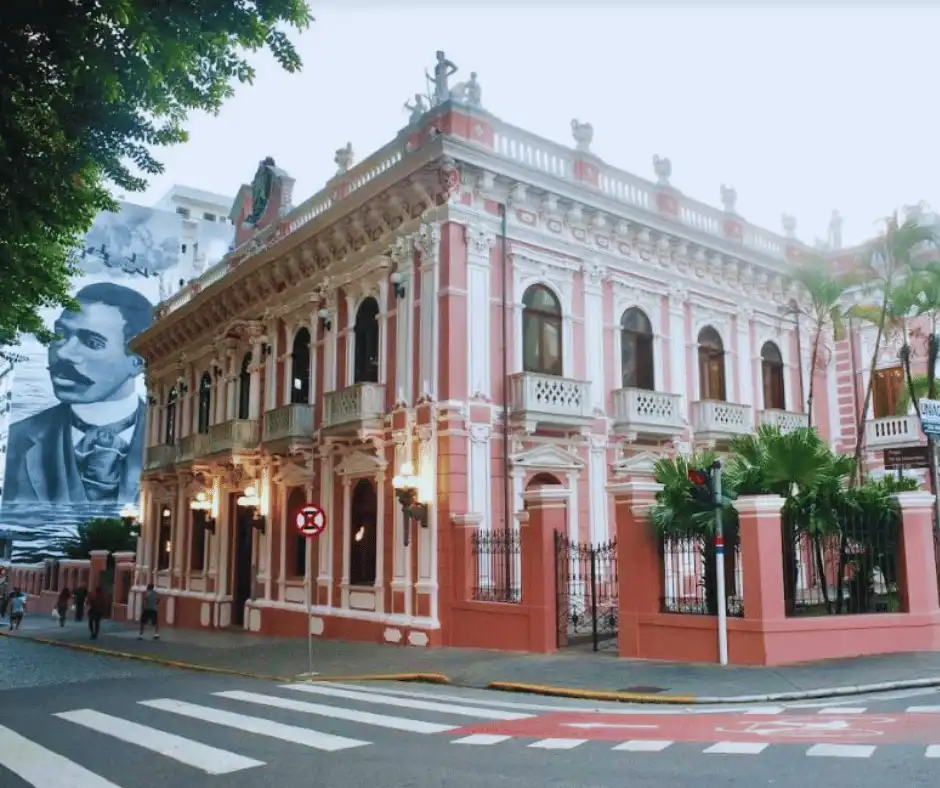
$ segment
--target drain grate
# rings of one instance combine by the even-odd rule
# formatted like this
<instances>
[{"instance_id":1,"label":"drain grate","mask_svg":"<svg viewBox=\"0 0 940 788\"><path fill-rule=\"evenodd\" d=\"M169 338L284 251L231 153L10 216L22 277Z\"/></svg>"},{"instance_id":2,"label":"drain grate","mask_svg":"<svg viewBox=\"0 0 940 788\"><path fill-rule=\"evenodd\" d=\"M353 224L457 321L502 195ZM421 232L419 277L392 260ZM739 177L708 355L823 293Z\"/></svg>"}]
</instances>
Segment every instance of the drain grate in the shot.
<instances>
[{"instance_id":1,"label":"drain grate","mask_svg":"<svg viewBox=\"0 0 940 788\"><path fill-rule=\"evenodd\" d=\"M636 685L638 686L633 686L619 690L621 692L632 693L655 694L663 692L667 689L666 688L643 685Z\"/></svg>"}]
</instances>

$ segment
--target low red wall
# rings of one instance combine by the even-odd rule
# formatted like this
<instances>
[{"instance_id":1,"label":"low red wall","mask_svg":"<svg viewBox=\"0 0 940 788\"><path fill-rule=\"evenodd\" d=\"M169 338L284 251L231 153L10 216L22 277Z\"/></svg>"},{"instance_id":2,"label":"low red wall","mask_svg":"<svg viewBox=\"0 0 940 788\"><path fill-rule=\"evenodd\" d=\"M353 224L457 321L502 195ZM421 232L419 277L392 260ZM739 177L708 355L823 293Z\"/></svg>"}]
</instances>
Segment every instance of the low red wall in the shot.
<instances>
[{"instance_id":1,"label":"low red wall","mask_svg":"<svg viewBox=\"0 0 940 788\"><path fill-rule=\"evenodd\" d=\"M533 611L531 606L523 604L466 601L451 605L445 645L455 647L495 649L510 651L539 652L538 643L532 628Z\"/></svg>"}]
</instances>

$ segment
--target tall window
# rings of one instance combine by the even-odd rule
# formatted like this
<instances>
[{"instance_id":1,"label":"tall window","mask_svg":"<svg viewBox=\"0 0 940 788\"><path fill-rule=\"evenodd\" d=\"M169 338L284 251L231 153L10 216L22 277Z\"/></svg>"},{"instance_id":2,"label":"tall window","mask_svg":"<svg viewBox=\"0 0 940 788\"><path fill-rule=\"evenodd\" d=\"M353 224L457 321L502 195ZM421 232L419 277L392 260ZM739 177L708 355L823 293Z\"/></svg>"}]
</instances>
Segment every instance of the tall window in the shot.
<instances>
[{"instance_id":1,"label":"tall window","mask_svg":"<svg viewBox=\"0 0 940 788\"><path fill-rule=\"evenodd\" d=\"M698 357L701 400L711 400L726 401L725 364L723 345L720 335L714 328L707 326L701 330L698 336Z\"/></svg>"},{"instance_id":2,"label":"tall window","mask_svg":"<svg viewBox=\"0 0 940 788\"><path fill-rule=\"evenodd\" d=\"M252 355L250 351L245 356L242 363L239 378L238 419L243 420L250 419L251 374L249 370L252 360Z\"/></svg>"},{"instance_id":3,"label":"tall window","mask_svg":"<svg viewBox=\"0 0 940 788\"><path fill-rule=\"evenodd\" d=\"M371 481L362 478L355 486L352 493L350 528L350 566L349 576L351 585L374 585L376 578L377 541L377 498L375 489Z\"/></svg>"},{"instance_id":4,"label":"tall window","mask_svg":"<svg viewBox=\"0 0 940 788\"><path fill-rule=\"evenodd\" d=\"M165 424L164 445L171 446L175 444L176 432L176 414L178 394L175 386L168 392L165 409Z\"/></svg>"},{"instance_id":5,"label":"tall window","mask_svg":"<svg viewBox=\"0 0 940 788\"><path fill-rule=\"evenodd\" d=\"M157 553L157 570L163 570L169 569L172 544L171 542L172 538L171 511L168 505L162 505L159 523Z\"/></svg>"},{"instance_id":6,"label":"tall window","mask_svg":"<svg viewBox=\"0 0 940 788\"><path fill-rule=\"evenodd\" d=\"M637 388L651 391L655 389L653 346L653 333L651 324L646 314L638 308L630 308L623 314L621 322L621 340L622 384L624 388Z\"/></svg>"},{"instance_id":7,"label":"tall window","mask_svg":"<svg viewBox=\"0 0 940 788\"><path fill-rule=\"evenodd\" d=\"M523 294L523 371L560 376L563 370L562 357L562 316L560 304L553 292L543 285L532 285Z\"/></svg>"},{"instance_id":8,"label":"tall window","mask_svg":"<svg viewBox=\"0 0 940 788\"><path fill-rule=\"evenodd\" d=\"M786 406L785 398L784 367L782 355L778 346L772 340L763 344L761 351L761 361L764 409L785 410Z\"/></svg>"},{"instance_id":9,"label":"tall window","mask_svg":"<svg viewBox=\"0 0 940 788\"><path fill-rule=\"evenodd\" d=\"M379 307L377 300L370 297L364 300L359 307L356 316L355 327L354 382L378 382L379 364L379 325L378 321Z\"/></svg>"},{"instance_id":10,"label":"tall window","mask_svg":"<svg viewBox=\"0 0 940 788\"><path fill-rule=\"evenodd\" d=\"M295 336L292 351L292 376L290 401L294 404L309 404L310 398L310 370L311 366L310 347L311 337L308 329L302 327Z\"/></svg>"},{"instance_id":11,"label":"tall window","mask_svg":"<svg viewBox=\"0 0 940 788\"><path fill-rule=\"evenodd\" d=\"M895 415L897 412L904 383L903 369L899 366L877 370L874 375L872 392L873 404L873 418L883 418Z\"/></svg>"},{"instance_id":12,"label":"tall window","mask_svg":"<svg viewBox=\"0 0 940 788\"><path fill-rule=\"evenodd\" d=\"M203 571L205 567L206 520L207 514L204 510L191 510L191 534L190 557L190 569L193 571Z\"/></svg>"},{"instance_id":13,"label":"tall window","mask_svg":"<svg viewBox=\"0 0 940 788\"><path fill-rule=\"evenodd\" d=\"M306 496L304 487L294 487L289 494L286 507L288 520L285 526L287 555L286 560L287 572L289 576L301 577L306 576L307 538L297 532L295 525L297 515L306 504Z\"/></svg>"},{"instance_id":14,"label":"tall window","mask_svg":"<svg viewBox=\"0 0 940 788\"><path fill-rule=\"evenodd\" d=\"M212 380L210 375L207 371L201 377L198 394L197 431L200 434L207 434L209 431L211 416L211 408Z\"/></svg>"}]
</instances>

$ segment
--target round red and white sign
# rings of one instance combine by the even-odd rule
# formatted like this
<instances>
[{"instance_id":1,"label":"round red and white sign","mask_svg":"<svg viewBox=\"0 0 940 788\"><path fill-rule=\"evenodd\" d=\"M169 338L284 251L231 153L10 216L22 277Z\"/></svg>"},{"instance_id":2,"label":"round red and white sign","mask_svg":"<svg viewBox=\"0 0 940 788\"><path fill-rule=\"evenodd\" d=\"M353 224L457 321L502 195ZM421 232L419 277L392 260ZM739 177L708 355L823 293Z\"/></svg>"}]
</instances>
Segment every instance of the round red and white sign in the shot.
<instances>
[{"instance_id":1,"label":"round red and white sign","mask_svg":"<svg viewBox=\"0 0 940 788\"><path fill-rule=\"evenodd\" d=\"M306 504L297 514L295 520L295 525L299 533L308 538L313 538L318 536L322 533L326 526L327 520L325 512L318 506L314 504Z\"/></svg>"}]
</instances>

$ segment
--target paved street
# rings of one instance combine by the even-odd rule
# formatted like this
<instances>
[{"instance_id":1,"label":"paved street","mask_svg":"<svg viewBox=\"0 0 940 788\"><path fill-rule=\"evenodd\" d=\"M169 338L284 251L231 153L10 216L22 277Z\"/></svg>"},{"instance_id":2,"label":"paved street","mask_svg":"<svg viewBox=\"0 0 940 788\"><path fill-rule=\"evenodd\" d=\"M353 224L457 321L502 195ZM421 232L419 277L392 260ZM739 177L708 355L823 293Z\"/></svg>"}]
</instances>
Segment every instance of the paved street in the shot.
<instances>
[{"instance_id":1,"label":"paved street","mask_svg":"<svg viewBox=\"0 0 940 788\"><path fill-rule=\"evenodd\" d=\"M0 659L9 669L0 673L0 785L4 788L156 788L224 785L228 788L305 785L389 787L570 786L757 786L793 787L934 786L940 775L940 692L913 690L832 701L756 707L649 707L539 699L475 689L391 684L296 684L192 674L4 638L0 642Z\"/></svg>"}]
</instances>

